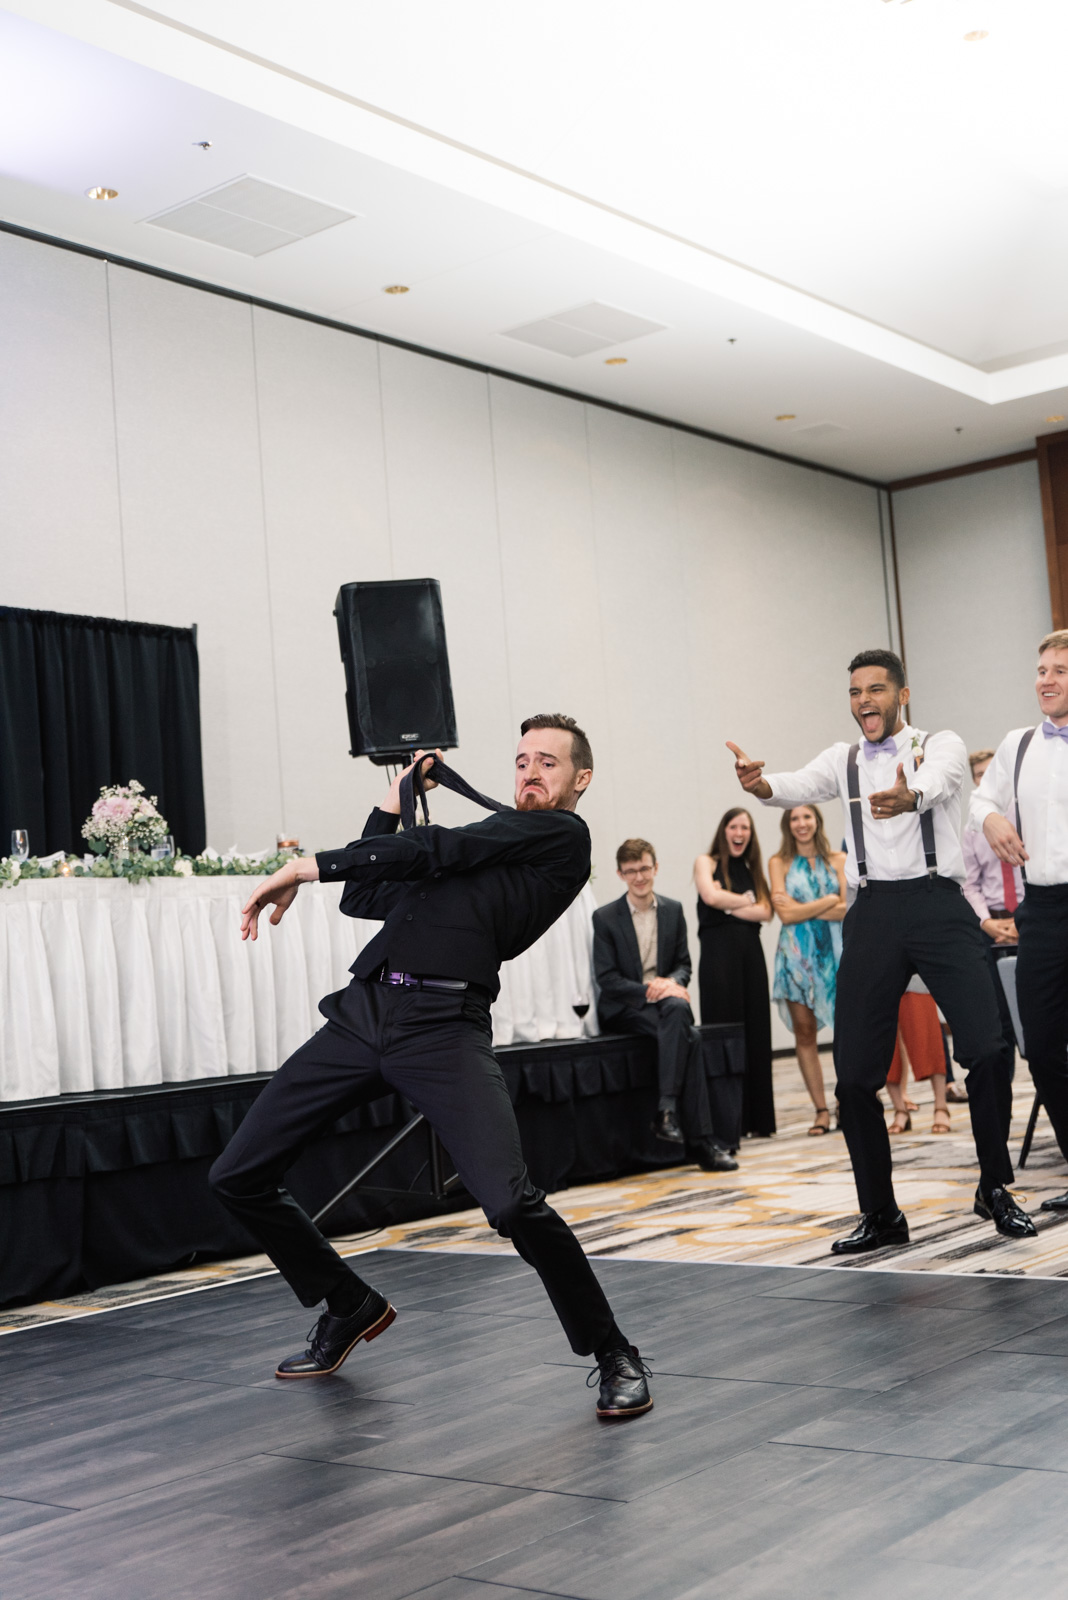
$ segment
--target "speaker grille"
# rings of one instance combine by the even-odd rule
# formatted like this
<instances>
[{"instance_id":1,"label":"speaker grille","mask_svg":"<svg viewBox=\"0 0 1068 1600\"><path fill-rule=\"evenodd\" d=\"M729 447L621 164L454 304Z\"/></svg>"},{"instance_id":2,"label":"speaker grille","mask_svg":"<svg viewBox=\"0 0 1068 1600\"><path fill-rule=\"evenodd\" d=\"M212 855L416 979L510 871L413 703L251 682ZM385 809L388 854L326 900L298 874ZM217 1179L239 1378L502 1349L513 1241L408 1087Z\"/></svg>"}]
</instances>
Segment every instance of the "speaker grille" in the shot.
<instances>
[{"instance_id":1,"label":"speaker grille","mask_svg":"<svg viewBox=\"0 0 1068 1600\"><path fill-rule=\"evenodd\" d=\"M456 728L439 583L432 579L346 584L339 590L335 610L345 674L352 756L368 755L381 761L393 759L416 747L456 748Z\"/></svg>"}]
</instances>

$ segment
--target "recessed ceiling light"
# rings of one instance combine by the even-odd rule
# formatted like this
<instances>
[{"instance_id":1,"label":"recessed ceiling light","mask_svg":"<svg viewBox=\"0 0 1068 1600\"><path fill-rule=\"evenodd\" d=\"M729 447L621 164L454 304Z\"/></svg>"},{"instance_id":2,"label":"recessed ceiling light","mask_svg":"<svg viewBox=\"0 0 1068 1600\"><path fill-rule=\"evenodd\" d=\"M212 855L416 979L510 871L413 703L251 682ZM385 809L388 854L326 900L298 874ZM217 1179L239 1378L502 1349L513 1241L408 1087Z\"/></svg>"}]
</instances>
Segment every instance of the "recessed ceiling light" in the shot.
<instances>
[{"instance_id":1,"label":"recessed ceiling light","mask_svg":"<svg viewBox=\"0 0 1068 1600\"><path fill-rule=\"evenodd\" d=\"M988 30L979 29L968 32L963 37L966 42L978 42L986 39L990 36Z\"/></svg>"},{"instance_id":2,"label":"recessed ceiling light","mask_svg":"<svg viewBox=\"0 0 1068 1600\"><path fill-rule=\"evenodd\" d=\"M1059 423L1066 420L1064 414L1055 414L1047 416L1044 420L1048 423Z\"/></svg>"},{"instance_id":3,"label":"recessed ceiling light","mask_svg":"<svg viewBox=\"0 0 1068 1600\"><path fill-rule=\"evenodd\" d=\"M615 357L611 358L606 358L604 362L605 365L614 366L627 364L628 358L622 357Z\"/></svg>"},{"instance_id":4,"label":"recessed ceiling light","mask_svg":"<svg viewBox=\"0 0 1068 1600\"><path fill-rule=\"evenodd\" d=\"M409 293L409 286L398 284L385 286L383 292L390 295L401 295Z\"/></svg>"},{"instance_id":5,"label":"recessed ceiling light","mask_svg":"<svg viewBox=\"0 0 1068 1600\"><path fill-rule=\"evenodd\" d=\"M778 414L774 419L778 422L790 420L796 420L796 414L790 413L786 413L782 414Z\"/></svg>"},{"instance_id":6,"label":"recessed ceiling light","mask_svg":"<svg viewBox=\"0 0 1068 1600\"><path fill-rule=\"evenodd\" d=\"M87 197L93 200L104 201L108 201L118 197L118 191L111 188L100 186L96 186L85 191Z\"/></svg>"}]
</instances>

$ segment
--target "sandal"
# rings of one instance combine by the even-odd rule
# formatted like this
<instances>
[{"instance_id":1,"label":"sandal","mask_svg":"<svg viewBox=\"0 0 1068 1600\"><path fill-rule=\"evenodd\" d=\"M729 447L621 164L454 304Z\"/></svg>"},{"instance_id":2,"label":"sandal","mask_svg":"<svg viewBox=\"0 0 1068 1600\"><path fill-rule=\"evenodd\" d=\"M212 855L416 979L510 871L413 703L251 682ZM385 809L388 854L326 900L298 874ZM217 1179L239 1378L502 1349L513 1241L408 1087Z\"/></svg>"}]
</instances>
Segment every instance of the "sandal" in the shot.
<instances>
[{"instance_id":1,"label":"sandal","mask_svg":"<svg viewBox=\"0 0 1068 1600\"><path fill-rule=\"evenodd\" d=\"M911 1115L905 1110L896 1111L894 1118L888 1128L889 1135L898 1135L911 1132L912 1128ZM898 1125L903 1119L903 1125Z\"/></svg>"},{"instance_id":2,"label":"sandal","mask_svg":"<svg viewBox=\"0 0 1068 1600\"><path fill-rule=\"evenodd\" d=\"M808 1136L820 1136L827 1135L832 1131L830 1125L830 1113L827 1107L815 1108L815 1120L808 1130ZM818 1119L824 1116L828 1118L827 1126L823 1125Z\"/></svg>"},{"instance_id":3,"label":"sandal","mask_svg":"<svg viewBox=\"0 0 1068 1600\"><path fill-rule=\"evenodd\" d=\"M934 1134L942 1135L951 1133L950 1114L945 1108L937 1108L934 1112L934 1119L930 1132ZM938 1121L939 1118L944 1118L944 1125Z\"/></svg>"},{"instance_id":4,"label":"sandal","mask_svg":"<svg viewBox=\"0 0 1068 1600\"><path fill-rule=\"evenodd\" d=\"M919 1108L918 1104L907 1097L904 1098L904 1110L908 1113L918 1112Z\"/></svg>"}]
</instances>

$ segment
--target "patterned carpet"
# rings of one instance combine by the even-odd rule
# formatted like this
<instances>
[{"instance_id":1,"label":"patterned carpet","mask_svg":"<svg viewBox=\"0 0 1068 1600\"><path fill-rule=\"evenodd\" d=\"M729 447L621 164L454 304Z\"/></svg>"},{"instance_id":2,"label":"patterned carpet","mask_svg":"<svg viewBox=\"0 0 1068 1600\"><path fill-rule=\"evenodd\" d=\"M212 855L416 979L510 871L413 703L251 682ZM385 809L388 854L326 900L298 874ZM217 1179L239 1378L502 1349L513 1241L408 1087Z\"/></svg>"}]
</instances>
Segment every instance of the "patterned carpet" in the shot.
<instances>
[{"instance_id":1,"label":"patterned carpet","mask_svg":"<svg viewBox=\"0 0 1068 1600\"><path fill-rule=\"evenodd\" d=\"M1016 1183L1017 1198L1035 1217L1039 1238L1017 1244L1002 1239L971 1212L977 1174L966 1105L952 1106L952 1133L931 1135L931 1101L925 1088L913 1093L921 1108L913 1117L913 1133L894 1138L896 1191L910 1222L911 1245L835 1264L827 1254L831 1239L850 1229L856 1217L856 1197L842 1135L807 1137L811 1116L795 1061L776 1062L775 1089L780 1132L773 1139L744 1141L736 1174L706 1174L691 1166L562 1191L552 1199L591 1255L676 1261L738 1262L812 1267L838 1264L842 1270L882 1270L1054 1277L1068 1277L1068 1219L1037 1211L1040 1200L1068 1188L1068 1171L1043 1114L1028 1165ZM206 1288L272 1271L265 1257L254 1256L173 1273L0 1314L0 1332ZM508 1254L512 1247L488 1228L480 1211L467 1211L334 1241L345 1256L383 1247ZM1011 1148L1017 1157L1033 1095L1026 1067L1018 1067Z\"/></svg>"}]
</instances>

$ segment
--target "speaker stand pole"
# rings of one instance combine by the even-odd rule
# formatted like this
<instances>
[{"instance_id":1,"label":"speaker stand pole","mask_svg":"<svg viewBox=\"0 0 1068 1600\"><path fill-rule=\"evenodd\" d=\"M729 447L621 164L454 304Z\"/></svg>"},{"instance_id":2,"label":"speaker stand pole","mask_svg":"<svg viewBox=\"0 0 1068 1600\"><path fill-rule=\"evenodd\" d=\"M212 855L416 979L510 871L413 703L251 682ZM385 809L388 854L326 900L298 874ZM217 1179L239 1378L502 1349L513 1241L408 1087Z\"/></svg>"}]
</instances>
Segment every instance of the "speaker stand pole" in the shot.
<instances>
[{"instance_id":1,"label":"speaker stand pole","mask_svg":"<svg viewBox=\"0 0 1068 1600\"><path fill-rule=\"evenodd\" d=\"M386 1144L381 1151L362 1167L352 1179L340 1190L313 1216L312 1220L317 1226L344 1198L353 1193L363 1193L399 1199L429 1198L441 1206L463 1187L458 1176L444 1177L443 1151L439 1139L422 1114L417 1113ZM364 1182L368 1175L414 1133L424 1125L428 1136L428 1162L430 1181L430 1190L398 1189L377 1186Z\"/></svg>"}]
</instances>

